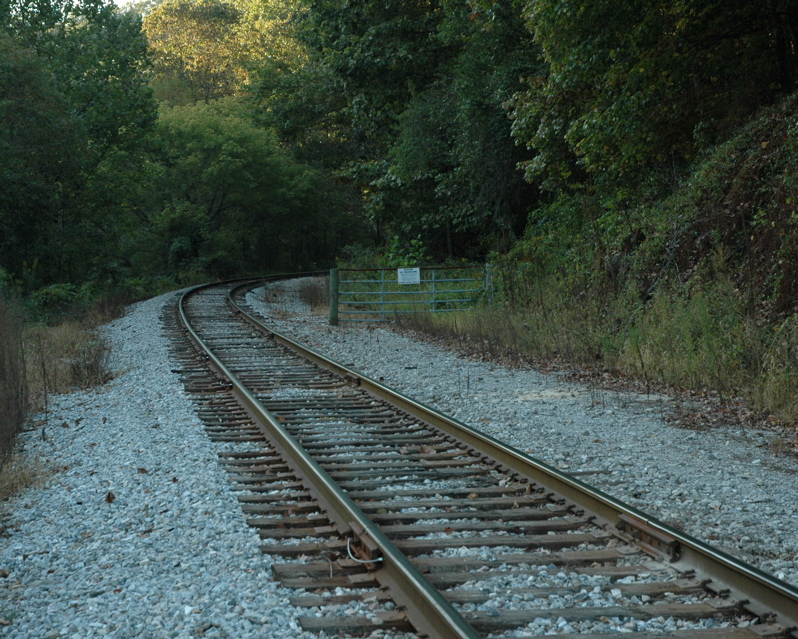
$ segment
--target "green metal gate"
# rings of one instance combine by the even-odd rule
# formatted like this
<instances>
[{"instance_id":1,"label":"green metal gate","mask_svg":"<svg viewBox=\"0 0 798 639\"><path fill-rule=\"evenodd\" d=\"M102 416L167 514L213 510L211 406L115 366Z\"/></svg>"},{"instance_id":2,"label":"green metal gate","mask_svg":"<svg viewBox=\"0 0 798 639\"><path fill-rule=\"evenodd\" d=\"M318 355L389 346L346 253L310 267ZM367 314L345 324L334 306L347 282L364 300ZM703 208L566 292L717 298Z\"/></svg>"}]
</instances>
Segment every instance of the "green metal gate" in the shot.
<instances>
[{"instance_id":1,"label":"green metal gate","mask_svg":"<svg viewBox=\"0 0 798 639\"><path fill-rule=\"evenodd\" d=\"M336 325L340 322L367 322L386 321L400 314L424 312L449 312L472 309L480 298L492 303L493 286L491 265L479 266L357 269L330 269L330 325Z\"/></svg>"}]
</instances>

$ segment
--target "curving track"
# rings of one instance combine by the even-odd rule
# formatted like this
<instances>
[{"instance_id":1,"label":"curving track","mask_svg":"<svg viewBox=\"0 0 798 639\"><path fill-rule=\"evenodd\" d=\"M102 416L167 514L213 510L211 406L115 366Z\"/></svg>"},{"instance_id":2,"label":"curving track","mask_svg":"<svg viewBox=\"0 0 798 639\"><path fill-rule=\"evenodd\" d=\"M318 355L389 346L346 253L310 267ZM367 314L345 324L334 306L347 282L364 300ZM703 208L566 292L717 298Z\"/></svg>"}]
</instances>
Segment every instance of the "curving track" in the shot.
<instances>
[{"instance_id":1,"label":"curving track","mask_svg":"<svg viewBox=\"0 0 798 639\"><path fill-rule=\"evenodd\" d=\"M298 593L292 602L309 610L302 627L328 633L368 634L377 630L408 631L431 637L528 636L554 627L561 636L612 636L753 637L769 636L798 637L798 590L658 522L567 475L460 424L269 331L244 309L243 294L257 283L200 287L186 294L166 323L175 336L174 356L211 437L230 443L221 460L243 491L239 499L264 541L263 550L281 558L274 566L275 576ZM353 600L362 601L362 616L336 617L336 605Z\"/></svg>"}]
</instances>

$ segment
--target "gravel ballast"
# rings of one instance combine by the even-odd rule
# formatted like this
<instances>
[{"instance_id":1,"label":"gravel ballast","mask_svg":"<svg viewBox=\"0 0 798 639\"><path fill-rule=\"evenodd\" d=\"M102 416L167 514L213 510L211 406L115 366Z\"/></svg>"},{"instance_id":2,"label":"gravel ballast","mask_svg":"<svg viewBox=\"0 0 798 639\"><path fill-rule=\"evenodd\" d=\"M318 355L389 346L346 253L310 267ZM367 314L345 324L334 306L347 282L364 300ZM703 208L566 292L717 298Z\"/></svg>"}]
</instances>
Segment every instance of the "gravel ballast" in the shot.
<instances>
[{"instance_id":1,"label":"gravel ballast","mask_svg":"<svg viewBox=\"0 0 798 639\"><path fill-rule=\"evenodd\" d=\"M0 539L0 568L9 574L0 581L0 616L8 625L0 626L1 637L35 639L114 637L230 637L305 637L296 622L297 610L288 604L289 591L277 587L271 578L270 559L259 551L259 536L246 522L227 476L217 465L217 446L211 443L171 367L158 316L166 300L163 296L133 306L126 315L103 329L111 345L110 366L116 378L100 388L51 398L46 427L28 431L22 437L27 454L53 467L54 474L44 487L27 491L8 504L10 535Z\"/></svg>"},{"instance_id":2,"label":"gravel ballast","mask_svg":"<svg viewBox=\"0 0 798 639\"><path fill-rule=\"evenodd\" d=\"M172 294L137 304L122 318L105 327L114 379L101 388L51 398L46 427L27 431L21 439L28 454L51 465L54 474L43 487L27 490L6 505L10 535L0 538L0 569L9 573L0 580L0 617L9 624L0 626L0 636L17 638L168 637L310 637L299 629L296 616L307 613L288 604L290 593L272 582L269 557L260 553L258 532L246 525L232 484L216 462L223 445L211 444L169 361L158 315ZM591 471L582 479L798 586L798 515L798 464L767 452L768 433L723 431L689 432L667 425L670 400L596 390L565 383L556 375L509 369L460 357L437 346L413 340L380 327L329 327L324 318L310 315L296 297L296 285L283 285L289 300L263 306L257 292L250 296L276 329L357 370L566 471Z\"/></svg>"},{"instance_id":3,"label":"gravel ballast","mask_svg":"<svg viewBox=\"0 0 798 639\"><path fill-rule=\"evenodd\" d=\"M564 471L583 474L580 479L708 543L718 547L798 587L798 462L769 452L773 433L735 427L696 431L678 428L666 420L675 407L670 397L610 391L565 382L559 374L509 368L466 358L434 344L415 340L378 325L347 323L330 328L325 317L313 316L299 299L299 282L272 285L268 296L260 288L249 295L248 301L267 318L274 329L354 369ZM266 298L282 301L265 304Z\"/></svg>"}]
</instances>

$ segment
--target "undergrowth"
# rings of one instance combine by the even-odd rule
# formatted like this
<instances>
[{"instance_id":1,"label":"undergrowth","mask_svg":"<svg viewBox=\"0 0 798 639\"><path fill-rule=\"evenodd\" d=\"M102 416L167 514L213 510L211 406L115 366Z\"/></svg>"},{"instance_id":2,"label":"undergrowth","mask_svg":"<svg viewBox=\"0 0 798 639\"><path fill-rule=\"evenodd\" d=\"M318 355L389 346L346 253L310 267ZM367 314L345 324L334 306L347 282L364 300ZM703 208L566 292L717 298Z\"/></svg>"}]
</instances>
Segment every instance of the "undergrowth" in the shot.
<instances>
[{"instance_id":1,"label":"undergrowth","mask_svg":"<svg viewBox=\"0 0 798 639\"><path fill-rule=\"evenodd\" d=\"M584 292L579 300L552 279L535 290L535 302L519 306L497 305L466 313L435 315L423 314L404 316L401 324L460 344L487 357L521 361L545 361L594 368L660 386L718 393L721 397L746 399L753 407L789 423L798 423L798 317L793 317L776 326L759 325L746 314L746 301L729 281L713 281L693 290L661 289L646 305L633 303L621 296L613 298L598 292Z\"/></svg>"},{"instance_id":2,"label":"undergrowth","mask_svg":"<svg viewBox=\"0 0 798 639\"><path fill-rule=\"evenodd\" d=\"M15 438L22 428L29 411L48 411L50 396L55 393L64 393L101 384L110 379L106 361L108 346L96 329L99 325L118 315L122 306L121 299L104 299L82 309L80 313L55 313L25 307L22 303L13 304L0 295L0 468L4 469L0 477L0 495L27 483L24 457L14 456ZM32 466L29 470L35 476L40 472ZM40 320L45 315L50 318L49 324Z\"/></svg>"},{"instance_id":3,"label":"undergrowth","mask_svg":"<svg viewBox=\"0 0 798 639\"><path fill-rule=\"evenodd\" d=\"M300 286L299 293L300 299L308 305L313 313L320 314L326 313L329 308L329 278L321 277L304 279Z\"/></svg>"},{"instance_id":4,"label":"undergrowth","mask_svg":"<svg viewBox=\"0 0 798 639\"><path fill-rule=\"evenodd\" d=\"M411 319L422 329L466 343L488 355L551 360L619 373L644 382L700 392L711 391L723 398L744 397L754 409L798 425L798 182L795 177L798 166L798 92L771 107L765 108L710 154L696 159L694 167L665 196L620 194L611 200L601 200L590 186L561 195L531 213L525 235L507 255L495 256L498 305L466 315Z\"/></svg>"},{"instance_id":5,"label":"undergrowth","mask_svg":"<svg viewBox=\"0 0 798 639\"><path fill-rule=\"evenodd\" d=\"M106 364L108 348L106 342L97 332L91 321L67 320L53 326L31 326L25 332L25 342L28 386L33 407L39 409L46 409L47 397L49 393L62 393L77 389L84 389L104 383L109 376Z\"/></svg>"}]
</instances>

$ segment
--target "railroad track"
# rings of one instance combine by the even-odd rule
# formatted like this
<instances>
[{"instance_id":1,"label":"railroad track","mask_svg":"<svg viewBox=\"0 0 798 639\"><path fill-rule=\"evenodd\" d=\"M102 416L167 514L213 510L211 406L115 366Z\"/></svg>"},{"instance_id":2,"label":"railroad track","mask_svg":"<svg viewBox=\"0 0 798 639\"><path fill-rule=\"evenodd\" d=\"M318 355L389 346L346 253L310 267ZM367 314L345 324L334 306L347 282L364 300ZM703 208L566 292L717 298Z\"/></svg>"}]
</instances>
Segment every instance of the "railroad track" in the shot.
<instances>
[{"instance_id":1,"label":"railroad track","mask_svg":"<svg viewBox=\"0 0 798 639\"><path fill-rule=\"evenodd\" d=\"M297 593L291 603L309 611L300 621L304 630L361 635L384 631L434 637L525 636L555 631L562 636L601 636L762 637L798 637L798 590L783 582L659 522L576 479L465 426L264 328L247 308L244 295L259 283L199 287L189 292L165 318L179 372L212 439L227 443L220 460L240 489L242 507L263 540L262 550L275 556L274 576ZM341 603L359 602L359 616L337 616Z\"/></svg>"}]
</instances>

